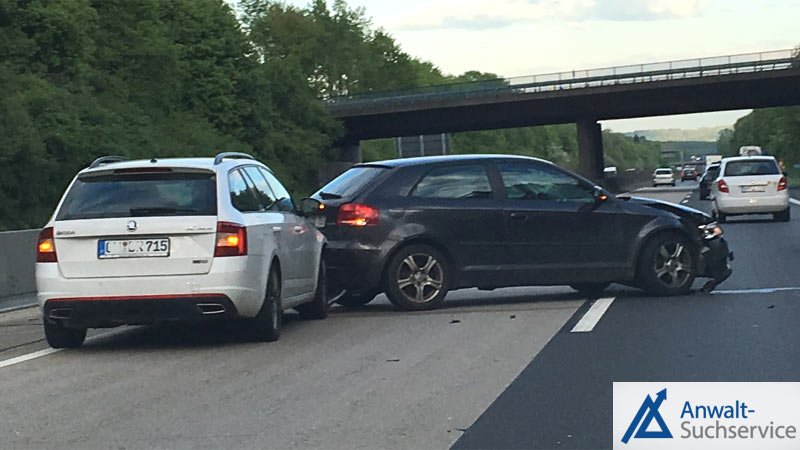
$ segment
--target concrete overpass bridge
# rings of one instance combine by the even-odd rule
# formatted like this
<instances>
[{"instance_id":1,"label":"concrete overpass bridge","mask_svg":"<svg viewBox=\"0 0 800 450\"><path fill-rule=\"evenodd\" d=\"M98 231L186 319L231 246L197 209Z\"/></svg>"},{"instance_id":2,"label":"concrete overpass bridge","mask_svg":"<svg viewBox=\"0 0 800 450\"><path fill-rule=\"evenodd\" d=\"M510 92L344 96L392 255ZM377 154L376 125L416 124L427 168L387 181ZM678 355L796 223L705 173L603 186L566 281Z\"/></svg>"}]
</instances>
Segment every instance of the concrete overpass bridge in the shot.
<instances>
[{"instance_id":1,"label":"concrete overpass bridge","mask_svg":"<svg viewBox=\"0 0 800 450\"><path fill-rule=\"evenodd\" d=\"M600 121L607 120L730 110L800 105L800 60L793 50L775 51L634 65L435 86L392 92L380 92L330 98L326 100L327 109L344 123L346 134L342 142L342 157L350 161L360 160L359 141L402 136L571 123L577 123L581 174L596 180L602 179L603 157Z\"/></svg>"}]
</instances>

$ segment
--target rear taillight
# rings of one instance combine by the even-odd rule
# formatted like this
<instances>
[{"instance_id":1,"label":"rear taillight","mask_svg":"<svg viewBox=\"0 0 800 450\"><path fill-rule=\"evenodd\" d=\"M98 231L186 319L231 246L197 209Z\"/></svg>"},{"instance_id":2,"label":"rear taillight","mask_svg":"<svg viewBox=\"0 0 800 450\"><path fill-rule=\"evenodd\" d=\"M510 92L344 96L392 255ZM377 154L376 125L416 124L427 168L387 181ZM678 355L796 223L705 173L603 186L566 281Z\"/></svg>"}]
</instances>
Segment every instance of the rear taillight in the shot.
<instances>
[{"instance_id":1,"label":"rear taillight","mask_svg":"<svg viewBox=\"0 0 800 450\"><path fill-rule=\"evenodd\" d=\"M45 263L52 263L57 262L57 255L55 245L53 227L47 227L40 232L38 241L36 262Z\"/></svg>"},{"instance_id":2,"label":"rear taillight","mask_svg":"<svg viewBox=\"0 0 800 450\"><path fill-rule=\"evenodd\" d=\"M239 224L228 222L218 222L217 226L216 243L214 257L243 256L247 254L247 231L245 226Z\"/></svg>"},{"instance_id":3,"label":"rear taillight","mask_svg":"<svg viewBox=\"0 0 800 450\"><path fill-rule=\"evenodd\" d=\"M356 203L348 203L340 206L338 211L336 223L340 226L349 226L360 227L373 225L377 225L379 221L380 213L379 209L367 205Z\"/></svg>"},{"instance_id":4,"label":"rear taillight","mask_svg":"<svg viewBox=\"0 0 800 450\"><path fill-rule=\"evenodd\" d=\"M786 190L788 187L788 183L786 177L782 177L779 181L777 186L777 190L780 191Z\"/></svg>"},{"instance_id":5,"label":"rear taillight","mask_svg":"<svg viewBox=\"0 0 800 450\"><path fill-rule=\"evenodd\" d=\"M728 186L724 179L720 179L717 183L717 185L719 192L725 193L729 193L730 191Z\"/></svg>"}]
</instances>

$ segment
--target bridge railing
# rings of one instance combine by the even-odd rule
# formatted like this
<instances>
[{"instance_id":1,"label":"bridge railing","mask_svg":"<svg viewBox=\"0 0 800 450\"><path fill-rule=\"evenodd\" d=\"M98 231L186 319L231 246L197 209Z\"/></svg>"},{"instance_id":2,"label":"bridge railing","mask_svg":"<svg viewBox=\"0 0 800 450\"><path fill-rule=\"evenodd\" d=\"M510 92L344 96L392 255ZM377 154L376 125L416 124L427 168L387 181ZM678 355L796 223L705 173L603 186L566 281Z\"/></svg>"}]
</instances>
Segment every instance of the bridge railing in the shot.
<instances>
[{"instance_id":1,"label":"bridge railing","mask_svg":"<svg viewBox=\"0 0 800 450\"><path fill-rule=\"evenodd\" d=\"M798 56L794 50L783 50L661 62L594 69L578 70L491 80L444 84L390 92L371 92L330 98L325 100L329 109L336 110L380 103L391 103L424 100L464 98L489 95L524 94L625 84L643 83L660 81L768 71L783 70L798 66Z\"/></svg>"}]
</instances>

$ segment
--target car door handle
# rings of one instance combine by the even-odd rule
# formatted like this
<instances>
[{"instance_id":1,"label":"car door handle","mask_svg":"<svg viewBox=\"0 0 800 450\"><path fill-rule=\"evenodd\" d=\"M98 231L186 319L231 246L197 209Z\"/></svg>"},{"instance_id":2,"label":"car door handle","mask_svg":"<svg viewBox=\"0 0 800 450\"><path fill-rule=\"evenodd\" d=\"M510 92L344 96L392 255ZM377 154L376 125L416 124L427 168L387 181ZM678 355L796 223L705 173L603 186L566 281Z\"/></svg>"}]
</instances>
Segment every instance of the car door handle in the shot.
<instances>
[{"instance_id":1,"label":"car door handle","mask_svg":"<svg viewBox=\"0 0 800 450\"><path fill-rule=\"evenodd\" d=\"M510 219L517 221L523 221L527 220L527 214L521 213L517 213L513 212L509 214Z\"/></svg>"},{"instance_id":2,"label":"car door handle","mask_svg":"<svg viewBox=\"0 0 800 450\"><path fill-rule=\"evenodd\" d=\"M272 229L273 233L280 233L282 231L282 227L276 226L275 225Z\"/></svg>"}]
</instances>

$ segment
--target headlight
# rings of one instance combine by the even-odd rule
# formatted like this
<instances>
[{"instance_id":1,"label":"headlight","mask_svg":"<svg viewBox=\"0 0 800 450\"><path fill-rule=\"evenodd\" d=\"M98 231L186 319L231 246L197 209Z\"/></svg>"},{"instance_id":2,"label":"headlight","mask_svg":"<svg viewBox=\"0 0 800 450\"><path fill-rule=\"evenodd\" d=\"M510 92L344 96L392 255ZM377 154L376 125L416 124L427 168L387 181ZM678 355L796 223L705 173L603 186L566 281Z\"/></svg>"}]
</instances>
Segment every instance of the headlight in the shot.
<instances>
[{"instance_id":1,"label":"headlight","mask_svg":"<svg viewBox=\"0 0 800 450\"><path fill-rule=\"evenodd\" d=\"M723 236L723 231L721 227L715 222L707 224L698 227L703 234L704 239L711 240Z\"/></svg>"}]
</instances>

